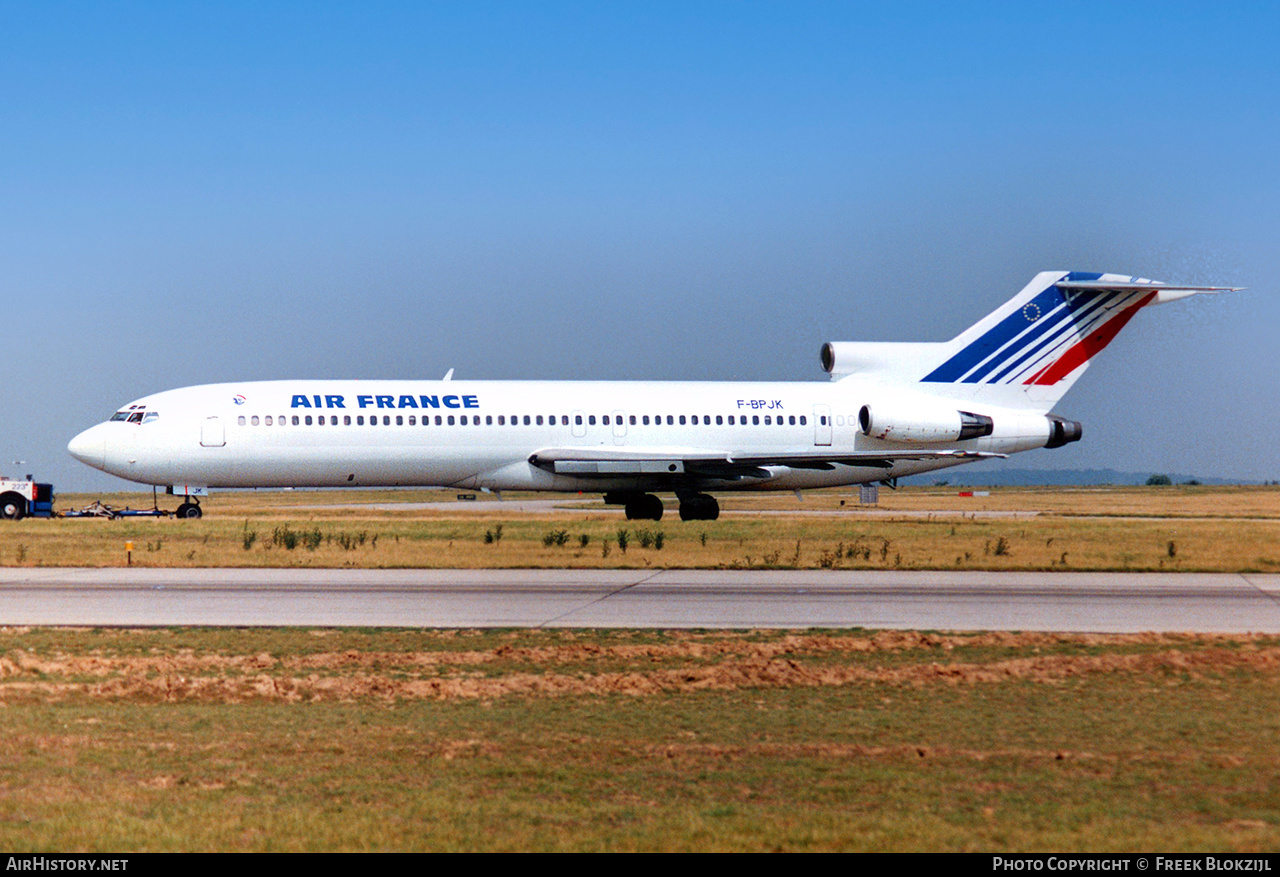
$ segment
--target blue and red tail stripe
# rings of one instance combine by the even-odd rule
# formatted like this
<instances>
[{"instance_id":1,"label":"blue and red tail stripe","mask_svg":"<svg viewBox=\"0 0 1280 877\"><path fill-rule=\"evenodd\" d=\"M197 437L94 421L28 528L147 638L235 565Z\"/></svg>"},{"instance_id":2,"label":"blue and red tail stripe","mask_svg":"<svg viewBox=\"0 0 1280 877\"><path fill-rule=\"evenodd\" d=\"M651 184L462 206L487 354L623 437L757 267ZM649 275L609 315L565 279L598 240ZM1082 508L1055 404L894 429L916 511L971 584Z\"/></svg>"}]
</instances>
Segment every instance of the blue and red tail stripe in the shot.
<instances>
[{"instance_id":1,"label":"blue and red tail stripe","mask_svg":"<svg viewBox=\"0 0 1280 877\"><path fill-rule=\"evenodd\" d=\"M1141 308L1147 305L1155 296L1155 291L1146 294L1137 302L1120 311L1095 331L1083 337L1062 355L1025 381L1026 384L1047 385L1055 384L1102 350Z\"/></svg>"},{"instance_id":2,"label":"blue and red tail stripe","mask_svg":"<svg viewBox=\"0 0 1280 877\"><path fill-rule=\"evenodd\" d=\"M923 378L924 382L1053 384L1067 376L1110 342L1136 311L1149 302L1152 296L1147 294L1134 304L1128 303L1139 296L1133 293L1106 291L1066 294L1055 285L1051 285L1027 301ZM1071 281L1097 280L1101 274L1073 272L1063 279Z\"/></svg>"}]
</instances>

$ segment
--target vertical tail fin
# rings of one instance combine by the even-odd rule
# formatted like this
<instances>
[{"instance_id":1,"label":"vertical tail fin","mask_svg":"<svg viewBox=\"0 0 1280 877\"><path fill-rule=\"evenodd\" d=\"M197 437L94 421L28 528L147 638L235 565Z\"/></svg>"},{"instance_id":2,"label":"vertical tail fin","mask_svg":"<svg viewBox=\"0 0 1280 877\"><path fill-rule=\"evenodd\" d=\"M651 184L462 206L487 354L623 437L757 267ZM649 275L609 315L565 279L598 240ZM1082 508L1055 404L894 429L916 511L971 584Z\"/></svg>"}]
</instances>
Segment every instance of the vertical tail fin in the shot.
<instances>
[{"instance_id":1,"label":"vertical tail fin","mask_svg":"<svg viewBox=\"0 0 1280 877\"><path fill-rule=\"evenodd\" d=\"M929 394L1047 412L1070 389L1096 354L1103 350L1142 307L1179 299L1196 293L1228 291L1229 287L1174 287L1142 278L1110 274L1042 271L1013 298L951 341L938 344L885 345L829 345L830 354L824 349L824 363L843 352L848 363L878 358L877 353L898 361L881 363L900 378L916 379ZM847 374L868 370L864 367L850 369ZM842 351L846 346L862 349Z\"/></svg>"}]
</instances>

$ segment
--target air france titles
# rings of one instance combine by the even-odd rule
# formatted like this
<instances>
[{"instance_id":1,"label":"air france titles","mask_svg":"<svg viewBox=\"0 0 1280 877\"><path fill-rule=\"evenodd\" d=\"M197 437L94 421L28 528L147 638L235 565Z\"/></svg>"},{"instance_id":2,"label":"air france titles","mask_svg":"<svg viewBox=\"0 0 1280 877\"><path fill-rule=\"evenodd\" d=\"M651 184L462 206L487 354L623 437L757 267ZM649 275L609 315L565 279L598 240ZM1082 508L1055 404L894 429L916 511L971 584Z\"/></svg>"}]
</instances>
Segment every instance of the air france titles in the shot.
<instances>
[{"instance_id":1,"label":"air france titles","mask_svg":"<svg viewBox=\"0 0 1280 877\"><path fill-rule=\"evenodd\" d=\"M372 394L355 396L356 408L361 409L375 408L380 409L475 409L480 407L477 395L444 395ZM293 394L290 408L313 408L346 409L346 397L342 395Z\"/></svg>"}]
</instances>

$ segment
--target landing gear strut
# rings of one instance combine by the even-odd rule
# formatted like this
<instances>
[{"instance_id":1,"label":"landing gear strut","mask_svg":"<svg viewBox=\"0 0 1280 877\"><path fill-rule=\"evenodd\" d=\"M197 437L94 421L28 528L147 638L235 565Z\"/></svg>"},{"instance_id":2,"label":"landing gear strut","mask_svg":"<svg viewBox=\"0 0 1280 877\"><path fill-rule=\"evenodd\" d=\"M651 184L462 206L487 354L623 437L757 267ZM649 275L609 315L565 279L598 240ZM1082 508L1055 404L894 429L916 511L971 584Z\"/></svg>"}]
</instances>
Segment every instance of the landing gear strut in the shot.
<instances>
[{"instance_id":1,"label":"landing gear strut","mask_svg":"<svg viewBox=\"0 0 1280 877\"><path fill-rule=\"evenodd\" d=\"M680 508L679 513L682 521L699 520L717 520L719 515L719 508L717 500L710 495L698 493L678 497L680 501Z\"/></svg>"}]
</instances>

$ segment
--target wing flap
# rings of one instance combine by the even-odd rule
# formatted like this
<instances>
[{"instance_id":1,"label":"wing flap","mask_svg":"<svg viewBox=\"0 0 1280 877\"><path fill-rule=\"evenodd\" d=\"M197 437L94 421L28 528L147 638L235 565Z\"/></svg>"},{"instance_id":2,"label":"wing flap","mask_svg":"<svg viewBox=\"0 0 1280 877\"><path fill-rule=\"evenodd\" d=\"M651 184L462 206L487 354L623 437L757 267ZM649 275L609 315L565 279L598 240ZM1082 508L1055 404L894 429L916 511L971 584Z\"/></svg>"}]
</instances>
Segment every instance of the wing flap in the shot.
<instances>
[{"instance_id":1,"label":"wing flap","mask_svg":"<svg viewBox=\"0 0 1280 877\"><path fill-rule=\"evenodd\" d=\"M679 479L696 477L734 480L745 477L763 479L777 477L781 468L827 471L843 466L889 470L896 462L936 460L973 460L1008 456L999 453L950 449L936 450L906 450L899 452L818 453L811 451L762 455L736 455L731 452L683 448L549 448L537 451L529 457L530 464L556 474L584 477L606 477L630 475Z\"/></svg>"}]
</instances>

